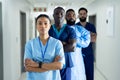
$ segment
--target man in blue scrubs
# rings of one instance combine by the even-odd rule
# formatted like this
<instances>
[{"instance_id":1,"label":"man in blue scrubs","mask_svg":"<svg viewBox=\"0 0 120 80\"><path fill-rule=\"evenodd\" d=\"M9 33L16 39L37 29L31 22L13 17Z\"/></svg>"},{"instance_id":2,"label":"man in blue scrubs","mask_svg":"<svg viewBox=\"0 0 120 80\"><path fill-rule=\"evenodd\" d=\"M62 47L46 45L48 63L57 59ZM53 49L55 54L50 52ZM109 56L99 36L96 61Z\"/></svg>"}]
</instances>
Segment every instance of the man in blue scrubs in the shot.
<instances>
[{"instance_id":1,"label":"man in blue scrubs","mask_svg":"<svg viewBox=\"0 0 120 80\"><path fill-rule=\"evenodd\" d=\"M87 11L88 12L86 8L83 7L78 10L78 11L80 22L77 23L77 25L80 25L87 29L89 32L90 30L91 36L91 41L88 47L86 48L82 48L82 52L84 59L85 66L86 76L87 80L94 80L94 58L92 44L95 43L97 34L96 33L96 29L94 25L88 22L86 22L87 15Z\"/></svg>"},{"instance_id":2,"label":"man in blue scrubs","mask_svg":"<svg viewBox=\"0 0 120 80\"><path fill-rule=\"evenodd\" d=\"M84 65L82 54L82 53L81 49L87 47L89 45L90 41L90 32L83 27L78 25L75 25L76 19L75 11L72 9L68 9L66 12L66 19L67 25L75 30L77 38L76 48L75 52L71 53L72 54L71 58L72 56L72 60L74 63L73 62L74 65L71 69L71 74L72 72L71 76L71 80L86 80L85 70Z\"/></svg>"},{"instance_id":3,"label":"man in blue scrubs","mask_svg":"<svg viewBox=\"0 0 120 80\"><path fill-rule=\"evenodd\" d=\"M71 69L74 65L72 64L74 63L71 58L71 53L69 52L73 52L75 51L76 41L76 34L74 30L74 29L71 28L65 24L64 23L65 15L65 11L62 7L58 7L54 9L54 11L53 15L55 24L52 25L50 30L49 32L50 36L54 37L54 38L58 39L63 43L65 58L66 63L64 64L66 64L62 70L60 70L62 80L71 80L71 76L72 72L71 74Z\"/></svg>"}]
</instances>

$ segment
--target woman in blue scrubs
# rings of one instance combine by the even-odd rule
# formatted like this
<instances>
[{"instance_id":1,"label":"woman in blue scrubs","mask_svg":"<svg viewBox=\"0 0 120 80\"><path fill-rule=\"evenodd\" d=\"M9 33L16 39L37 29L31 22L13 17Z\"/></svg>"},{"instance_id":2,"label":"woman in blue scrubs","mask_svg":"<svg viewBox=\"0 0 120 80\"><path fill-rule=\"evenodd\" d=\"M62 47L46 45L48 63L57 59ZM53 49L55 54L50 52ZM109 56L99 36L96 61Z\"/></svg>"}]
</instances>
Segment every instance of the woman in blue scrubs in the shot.
<instances>
[{"instance_id":1,"label":"woman in blue scrubs","mask_svg":"<svg viewBox=\"0 0 120 80\"><path fill-rule=\"evenodd\" d=\"M24 61L25 68L27 72L27 80L61 80L60 73L60 71L58 70L62 69L63 65L65 64L65 60L64 55L63 47L62 43L58 40L50 36L49 36L48 32L50 28L51 24L50 18L46 15L44 14L39 15L36 19L36 26L39 33L39 37L37 37L27 42L25 46Z\"/></svg>"}]
</instances>

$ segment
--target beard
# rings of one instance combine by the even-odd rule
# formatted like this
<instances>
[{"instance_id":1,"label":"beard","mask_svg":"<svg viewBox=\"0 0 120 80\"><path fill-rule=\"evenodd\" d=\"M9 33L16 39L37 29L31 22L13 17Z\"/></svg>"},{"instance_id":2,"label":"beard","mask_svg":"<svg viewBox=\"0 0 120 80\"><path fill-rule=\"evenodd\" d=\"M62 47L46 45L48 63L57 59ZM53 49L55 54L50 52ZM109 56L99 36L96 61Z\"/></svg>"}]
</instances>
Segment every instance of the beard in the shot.
<instances>
[{"instance_id":1,"label":"beard","mask_svg":"<svg viewBox=\"0 0 120 80\"><path fill-rule=\"evenodd\" d=\"M68 19L70 20L66 20L68 25L74 25L76 21L72 19Z\"/></svg>"},{"instance_id":2,"label":"beard","mask_svg":"<svg viewBox=\"0 0 120 80\"><path fill-rule=\"evenodd\" d=\"M86 18L80 18L78 19L82 22L86 22Z\"/></svg>"}]
</instances>

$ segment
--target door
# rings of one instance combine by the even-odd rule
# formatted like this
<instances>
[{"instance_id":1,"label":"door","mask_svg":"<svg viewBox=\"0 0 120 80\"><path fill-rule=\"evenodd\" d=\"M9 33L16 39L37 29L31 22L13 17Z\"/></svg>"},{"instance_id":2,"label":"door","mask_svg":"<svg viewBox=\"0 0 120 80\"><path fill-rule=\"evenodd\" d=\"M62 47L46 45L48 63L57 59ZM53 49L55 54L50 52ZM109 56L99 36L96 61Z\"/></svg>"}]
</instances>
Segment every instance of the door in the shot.
<instances>
[{"instance_id":1,"label":"door","mask_svg":"<svg viewBox=\"0 0 120 80\"><path fill-rule=\"evenodd\" d=\"M0 3L0 80L3 80L3 40L2 27L2 3Z\"/></svg>"},{"instance_id":2,"label":"door","mask_svg":"<svg viewBox=\"0 0 120 80\"><path fill-rule=\"evenodd\" d=\"M22 12L20 12L20 37L21 41L20 39L21 43L21 72L25 72L24 65L24 49L26 41L26 13Z\"/></svg>"},{"instance_id":3,"label":"door","mask_svg":"<svg viewBox=\"0 0 120 80\"><path fill-rule=\"evenodd\" d=\"M89 18L89 22L93 24L94 24L94 25L96 29L96 15L90 15ZM93 46L94 58L94 62L96 62L96 43L93 43L93 44L92 48Z\"/></svg>"}]
</instances>

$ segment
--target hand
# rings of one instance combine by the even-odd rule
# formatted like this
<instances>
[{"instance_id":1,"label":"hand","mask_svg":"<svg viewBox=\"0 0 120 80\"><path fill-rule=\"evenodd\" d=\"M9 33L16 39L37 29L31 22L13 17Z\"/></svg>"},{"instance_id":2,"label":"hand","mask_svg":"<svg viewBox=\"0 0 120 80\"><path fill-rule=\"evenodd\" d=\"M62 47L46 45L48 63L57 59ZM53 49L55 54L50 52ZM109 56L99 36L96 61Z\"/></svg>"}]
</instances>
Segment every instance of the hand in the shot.
<instances>
[{"instance_id":1,"label":"hand","mask_svg":"<svg viewBox=\"0 0 120 80\"><path fill-rule=\"evenodd\" d=\"M96 42L96 33L91 32L90 35L91 33L91 42Z\"/></svg>"},{"instance_id":2,"label":"hand","mask_svg":"<svg viewBox=\"0 0 120 80\"><path fill-rule=\"evenodd\" d=\"M54 60L54 62L58 62L61 58L60 56L56 56Z\"/></svg>"},{"instance_id":3,"label":"hand","mask_svg":"<svg viewBox=\"0 0 120 80\"><path fill-rule=\"evenodd\" d=\"M31 67L30 67L26 66L25 69L27 71L29 71L33 68Z\"/></svg>"},{"instance_id":4,"label":"hand","mask_svg":"<svg viewBox=\"0 0 120 80\"><path fill-rule=\"evenodd\" d=\"M62 41L62 44L65 45L66 45L66 42Z\"/></svg>"},{"instance_id":5,"label":"hand","mask_svg":"<svg viewBox=\"0 0 120 80\"><path fill-rule=\"evenodd\" d=\"M39 65L36 61L35 63L32 59L27 59L29 58L25 59L25 67L39 67Z\"/></svg>"}]
</instances>

